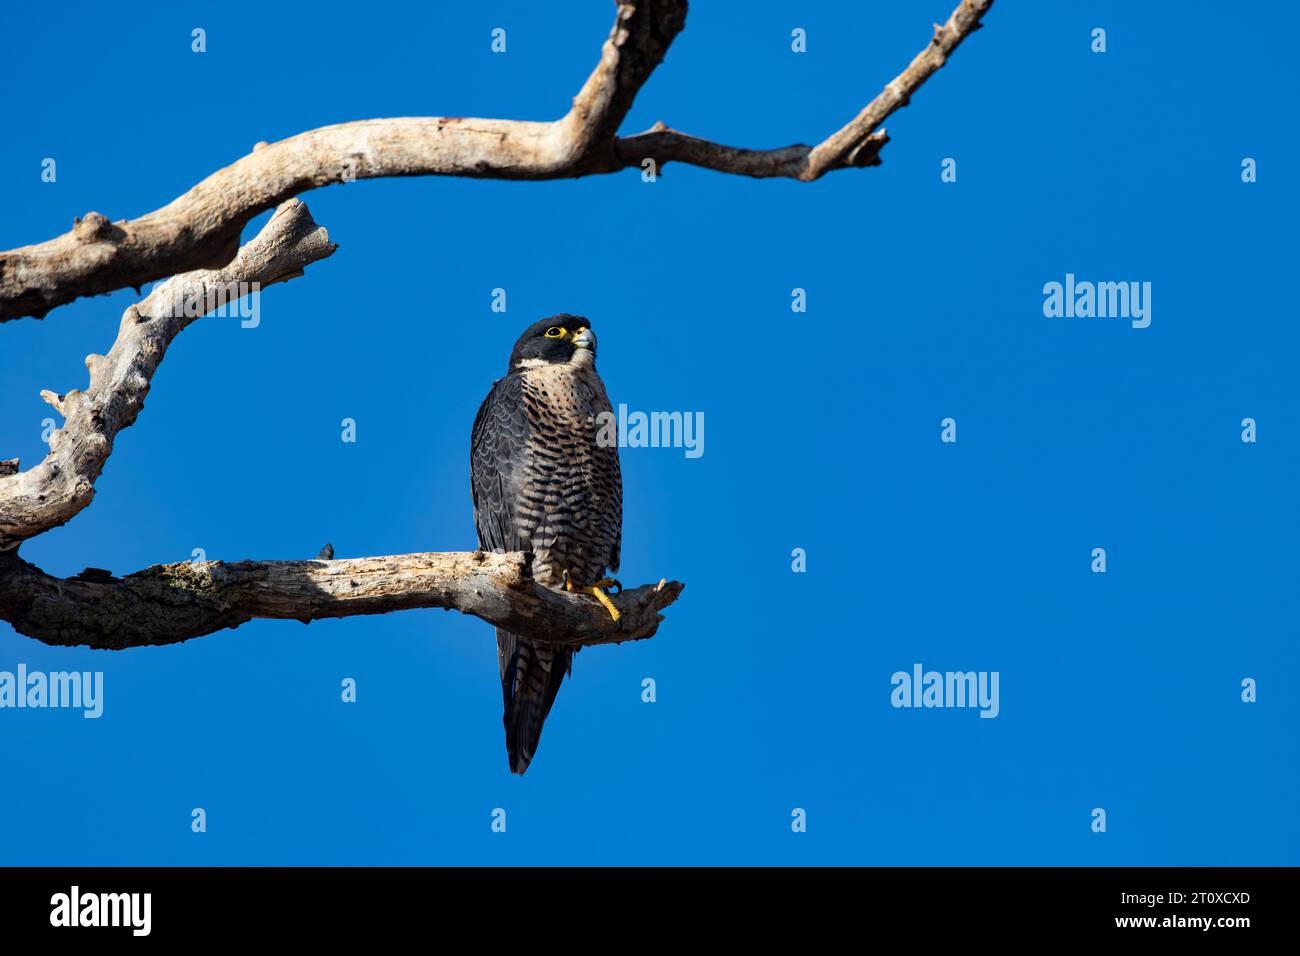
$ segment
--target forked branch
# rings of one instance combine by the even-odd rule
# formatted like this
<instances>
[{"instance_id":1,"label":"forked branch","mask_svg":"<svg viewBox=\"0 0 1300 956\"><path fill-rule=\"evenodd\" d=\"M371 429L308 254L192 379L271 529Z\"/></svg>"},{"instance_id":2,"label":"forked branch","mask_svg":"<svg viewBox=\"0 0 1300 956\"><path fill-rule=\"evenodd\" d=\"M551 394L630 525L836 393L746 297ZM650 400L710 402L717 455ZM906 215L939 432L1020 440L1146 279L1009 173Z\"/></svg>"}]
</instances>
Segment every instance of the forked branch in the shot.
<instances>
[{"instance_id":1,"label":"forked branch","mask_svg":"<svg viewBox=\"0 0 1300 956\"><path fill-rule=\"evenodd\" d=\"M49 390L41 394L64 418L64 425L50 436L50 451L42 462L25 472L0 465L0 552L13 549L22 541L67 522L92 501L95 484L111 452L116 435L135 421L149 391L151 381L173 339L187 326L208 311L206 304L215 300L231 305L243 294L260 294L260 289L302 275L306 266L332 255L336 247L313 220L305 204L295 199L284 203L255 238L245 245L229 265L216 271L198 271L176 276L124 312L115 342L106 355L88 354L89 383L85 390L73 389L61 395Z\"/></svg>"},{"instance_id":2,"label":"forked branch","mask_svg":"<svg viewBox=\"0 0 1300 956\"><path fill-rule=\"evenodd\" d=\"M355 179L431 175L538 181L610 173L653 159L659 166L676 161L736 175L816 180L832 170L876 165L888 137L881 125L941 66L956 47L975 30L994 0L964 0L907 67L850 122L814 147L799 144L765 151L732 147L693 137L659 124L645 133L620 138L617 132L638 93L685 24L687 0L618 0L616 20L598 63L565 116L552 122L446 117L371 119L315 129L272 144L258 144L251 153L213 174L164 207L135 219L112 221L97 212L87 213L68 233L45 242L0 253L0 322L26 316L39 317L80 297L107 293L189 270L222 268L234 257L242 229L252 217L308 190Z\"/></svg>"}]
</instances>

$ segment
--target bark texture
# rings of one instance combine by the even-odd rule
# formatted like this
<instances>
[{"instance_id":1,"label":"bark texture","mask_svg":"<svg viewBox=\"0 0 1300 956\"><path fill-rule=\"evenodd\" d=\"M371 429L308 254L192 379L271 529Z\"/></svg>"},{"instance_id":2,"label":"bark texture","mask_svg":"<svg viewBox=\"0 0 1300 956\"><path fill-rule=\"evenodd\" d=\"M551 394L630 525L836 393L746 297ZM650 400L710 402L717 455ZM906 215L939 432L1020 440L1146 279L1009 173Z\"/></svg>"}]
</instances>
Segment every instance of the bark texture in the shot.
<instances>
[{"instance_id":1,"label":"bark texture","mask_svg":"<svg viewBox=\"0 0 1300 956\"><path fill-rule=\"evenodd\" d=\"M994 0L963 0L912 62L850 122L814 147L801 144L766 150L731 147L690 136L659 123L644 133L620 138L617 131L640 90L685 24L686 0L619 0L614 24L596 66L564 117L551 122L451 117L370 119L315 129L272 144L258 143L250 154L216 172L166 206L135 219L113 221L95 211L78 220L70 232L48 241L0 253L0 322L26 316L41 317L76 298L131 287L188 270L222 268L234 257L242 229L252 217L308 190L354 179L428 175L524 180L557 179L611 173L652 160L659 166L679 162L752 178L785 177L811 183L832 170L876 165L888 137L880 125L938 69L965 37L976 30Z\"/></svg>"},{"instance_id":2,"label":"bark texture","mask_svg":"<svg viewBox=\"0 0 1300 956\"><path fill-rule=\"evenodd\" d=\"M53 432L47 457L32 469L10 473L0 464L0 552L15 548L20 542L65 523L89 504L94 494L94 486L111 452L116 435L135 421L149 392L150 382L174 337L203 313L210 296L228 306L232 290L262 288L302 275L305 266L332 255L336 248L325 231L314 222L305 204L296 199L285 202L255 238L245 245L229 265L219 270L193 272L174 277L124 312L116 340L106 355L90 354L86 359L90 382L84 390L73 389L61 395L47 390L41 394L64 418L64 426Z\"/></svg>"},{"instance_id":3,"label":"bark texture","mask_svg":"<svg viewBox=\"0 0 1300 956\"><path fill-rule=\"evenodd\" d=\"M290 561L190 562L155 566L121 578L92 568L69 580L52 577L12 553L0 554L0 616L23 634L47 644L116 650L176 643L261 618L309 621L421 608L457 610L533 639L575 645L618 643L652 637L663 618L659 612L676 600L684 585L665 581L622 592L612 598L623 616L618 624L591 598L546 587L533 580L527 553L492 554L481 551L419 554L351 559Z\"/></svg>"}]
</instances>

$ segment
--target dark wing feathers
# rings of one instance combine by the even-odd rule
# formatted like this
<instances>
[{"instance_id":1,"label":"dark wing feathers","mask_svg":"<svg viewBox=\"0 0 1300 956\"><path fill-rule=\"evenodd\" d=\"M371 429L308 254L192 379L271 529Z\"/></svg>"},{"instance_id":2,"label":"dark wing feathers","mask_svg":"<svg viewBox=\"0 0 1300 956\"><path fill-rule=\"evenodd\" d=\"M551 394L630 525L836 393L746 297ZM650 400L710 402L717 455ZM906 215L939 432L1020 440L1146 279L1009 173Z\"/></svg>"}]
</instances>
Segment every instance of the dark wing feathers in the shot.
<instances>
[{"instance_id":1,"label":"dark wing feathers","mask_svg":"<svg viewBox=\"0 0 1300 956\"><path fill-rule=\"evenodd\" d=\"M496 382L478 411L473 427L471 442L471 478L476 524L480 546L488 550L499 552L529 550L530 542L516 531L514 519L516 498L515 481L522 477L529 434L529 427L522 397L522 382L519 375L511 374Z\"/></svg>"}]
</instances>

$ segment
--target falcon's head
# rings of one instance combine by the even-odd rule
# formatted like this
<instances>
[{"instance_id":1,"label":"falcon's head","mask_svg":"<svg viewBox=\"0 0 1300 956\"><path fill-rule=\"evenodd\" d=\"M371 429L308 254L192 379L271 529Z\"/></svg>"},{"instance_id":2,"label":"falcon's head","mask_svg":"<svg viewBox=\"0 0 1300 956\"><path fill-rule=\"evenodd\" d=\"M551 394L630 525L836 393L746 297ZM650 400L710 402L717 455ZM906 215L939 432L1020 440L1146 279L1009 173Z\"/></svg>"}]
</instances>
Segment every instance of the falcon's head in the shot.
<instances>
[{"instance_id":1,"label":"falcon's head","mask_svg":"<svg viewBox=\"0 0 1300 956\"><path fill-rule=\"evenodd\" d=\"M565 312L533 323L517 340L510 359L510 370L548 364L589 364L595 361L596 338L590 327L589 319Z\"/></svg>"}]
</instances>

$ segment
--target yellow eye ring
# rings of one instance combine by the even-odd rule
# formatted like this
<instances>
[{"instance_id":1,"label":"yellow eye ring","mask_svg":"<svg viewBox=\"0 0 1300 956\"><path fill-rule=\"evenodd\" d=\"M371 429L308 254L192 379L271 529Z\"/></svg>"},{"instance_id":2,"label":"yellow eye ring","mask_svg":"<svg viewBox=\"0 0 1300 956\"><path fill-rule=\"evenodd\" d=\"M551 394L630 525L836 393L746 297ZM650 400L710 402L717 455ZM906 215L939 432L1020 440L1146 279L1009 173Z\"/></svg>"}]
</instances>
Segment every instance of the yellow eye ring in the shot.
<instances>
[{"instance_id":1,"label":"yellow eye ring","mask_svg":"<svg viewBox=\"0 0 1300 956\"><path fill-rule=\"evenodd\" d=\"M558 327L551 327L545 331L544 335L548 338L562 338L566 333L565 329Z\"/></svg>"}]
</instances>

